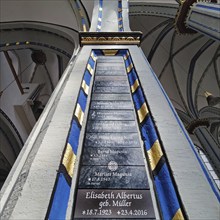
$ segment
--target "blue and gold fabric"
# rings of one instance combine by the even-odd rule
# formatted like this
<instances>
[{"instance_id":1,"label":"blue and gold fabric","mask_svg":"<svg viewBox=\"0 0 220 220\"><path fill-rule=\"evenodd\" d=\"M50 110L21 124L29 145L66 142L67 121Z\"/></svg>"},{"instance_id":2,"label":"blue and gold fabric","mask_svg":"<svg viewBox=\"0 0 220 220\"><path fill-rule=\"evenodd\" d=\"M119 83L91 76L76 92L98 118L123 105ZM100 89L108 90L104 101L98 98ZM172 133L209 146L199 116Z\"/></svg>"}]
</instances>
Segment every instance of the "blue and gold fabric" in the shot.
<instances>
[{"instance_id":1,"label":"blue and gold fabric","mask_svg":"<svg viewBox=\"0 0 220 220\"><path fill-rule=\"evenodd\" d=\"M145 98L135 69L130 55L128 50L121 50L118 54L123 56L126 68L128 78L132 95L133 100L139 124L141 134L150 167L152 173L154 178L154 183L163 219L168 220L183 220L184 218L177 192L175 188L174 183L172 179L172 175L167 162L163 148L161 144L151 115Z\"/></svg>"},{"instance_id":2,"label":"blue and gold fabric","mask_svg":"<svg viewBox=\"0 0 220 220\"><path fill-rule=\"evenodd\" d=\"M96 31L99 32L101 31L102 21L102 16L103 4L103 0L99 0L99 4L98 15L98 19Z\"/></svg>"},{"instance_id":3,"label":"blue and gold fabric","mask_svg":"<svg viewBox=\"0 0 220 220\"><path fill-rule=\"evenodd\" d=\"M77 0L75 1L74 1L76 5L80 15L81 19L82 27L84 32L86 32L87 31L86 22L85 18L82 12L82 10L80 6L80 2L79 4L78 0Z\"/></svg>"},{"instance_id":4,"label":"blue and gold fabric","mask_svg":"<svg viewBox=\"0 0 220 220\"><path fill-rule=\"evenodd\" d=\"M74 174L74 167L77 154L80 133L86 107L87 102L87 98L89 90L91 79L94 72L97 55L92 51L92 52L88 61L82 82L78 97L76 106L74 112L70 130L69 133L66 146L64 150L56 181L54 188L53 195L51 199L50 204L48 211L47 218L51 220L54 219L65 219L66 213L69 197L71 185L72 178Z\"/></svg>"},{"instance_id":5,"label":"blue and gold fabric","mask_svg":"<svg viewBox=\"0 0 220 220\"><path fill-rule=\"evenodd\" d=\"M123 32L124 31L123 24L122 9L122 0L118 0L118 30L119 32Z\"/></svg>"}]
</instances>

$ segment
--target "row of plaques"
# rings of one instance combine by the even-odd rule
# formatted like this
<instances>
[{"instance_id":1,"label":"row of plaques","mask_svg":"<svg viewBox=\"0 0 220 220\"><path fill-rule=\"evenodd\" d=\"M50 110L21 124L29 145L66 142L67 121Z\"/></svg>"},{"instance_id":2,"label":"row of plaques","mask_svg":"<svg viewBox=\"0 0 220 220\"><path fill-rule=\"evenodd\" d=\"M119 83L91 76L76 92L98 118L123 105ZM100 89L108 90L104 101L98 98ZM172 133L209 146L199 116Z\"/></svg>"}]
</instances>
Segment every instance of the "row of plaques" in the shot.
<instances>
[{"instance_id":1,"label":"row of plaques","mask_svg":"<svg viewBox=\"0 0 220 220\"><path fill-rule=\"evenodd\" d=\"M123 64L123 60L116 59L113 67L110 62L104 62L102 57L101 63L98 62L96 72L92 96L83 148L76 198L76 202L74 214L74 219L151 219L155 219L155 217L143 154L140 144L136 121L125 69Z\"/></svg>"}]
</instances>

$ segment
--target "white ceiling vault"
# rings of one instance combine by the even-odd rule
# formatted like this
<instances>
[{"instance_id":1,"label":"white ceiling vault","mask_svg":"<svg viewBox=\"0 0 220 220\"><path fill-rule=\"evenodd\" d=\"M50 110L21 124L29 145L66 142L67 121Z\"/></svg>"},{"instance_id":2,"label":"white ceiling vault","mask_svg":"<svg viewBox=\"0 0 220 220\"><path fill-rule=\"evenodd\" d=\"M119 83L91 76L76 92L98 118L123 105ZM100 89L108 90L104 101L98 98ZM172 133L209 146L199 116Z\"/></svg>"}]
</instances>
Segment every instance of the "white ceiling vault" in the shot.
<instances>
[{"instance_id":1,"label":"white ceiling vault","mask_svg":"<svg viewBox=\"0 0 220 220\"><path fill-rule=\"evenodd\" d=\"M0 98L1 109L7 116L14 127L14 132L20 134L17 138L25 142L29 132L21 122L12 106L14 106L16 100L20 99L20 94L8 63L2 51L7 51L12 60L16 72L22 84L29 84L33 82L42 86L36 100L35 100L41 110L46 104L53 90L60 78L72 54L76 53L79 47L78 36L78 32L84 30L80 22L81 15L79 11L83 12L88 30L91 20L94 2L93 0L77 0L78 6L74 0L48 0L44 1L34 0L29 1L23 0L0 0L0 11L1 43L0 53L1 57L0 90L1 94ZM176 33L174 23L180 0L129 0L130 22L131 31L141 31L143 34L141 45L144 53L180 116L187 129L195 119L192 115L196 113L199 119L203 119L208 121L208 130L215 139L218 144L220 144L220 103L215 105L209 104L209 106L204 92L209 92L216 97L220 97L220 49L219 42L213 40L199 33L188 35L180 35ZM42 64L36 61L38 53L43 53L47 59ZM11 164L16 159L12 155L6 164ZM195 136L192 136L195 144L201 146ZM7 137L0 133L4 138L6 146ZM4 154L11 154L5 150ZM8 165L4 169L8 171ZM35 53L35 59L32 57ZM17 145L20 146L19 140Z\"/></svg>"}]
</instances>

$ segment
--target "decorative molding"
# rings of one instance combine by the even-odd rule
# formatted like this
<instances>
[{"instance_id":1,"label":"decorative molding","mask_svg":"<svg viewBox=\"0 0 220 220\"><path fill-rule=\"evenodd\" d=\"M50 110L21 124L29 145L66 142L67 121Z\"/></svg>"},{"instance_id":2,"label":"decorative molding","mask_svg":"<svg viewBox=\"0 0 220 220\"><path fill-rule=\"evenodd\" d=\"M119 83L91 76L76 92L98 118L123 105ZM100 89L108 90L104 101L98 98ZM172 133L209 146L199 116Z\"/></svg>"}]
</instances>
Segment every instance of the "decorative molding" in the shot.
<instances>
[{"instance_id":1,"label":"decorative molding","mask_svg":"<svg viewBox=\"0 0 220 220\"><path fill-rule=\"evenodd\" d=\"M197 33L196 31L187 26L187 21L186 23L187 17L192 16L189 13L191 8L194 4L195 3L199 1L195 0L181 0L180 3L180 5L175 18L175 28L177 33L182 34L192 34ZM215 0L210 0L211 3L217 3L217 1Z\"/></svg>"},{"instance_id":2,"label":"decorative molding","mask_svg":"<svg viewBox=\"0 0 220 220\"><path fill-rule=\"evenodd\" d=\"M118 50L113 50L109 49L111 50L108 49L106 50L102 50L102 52L103 52L105 56L115 56L117 54Z\"/></svg>"},{"instance_id":3,"label":"decorative molding","mask_svg":"<svg viewBox=\"0 0 220 220\"><path fill-rule=\"evenodd\" d=\"M207 118L203 118L201 119L196 119L192 121L191 122L186 128L186 130L190 133L188 134L193 134L195 129L201 126L209 127L210 125L209 120Z\"/></svg>"},{"instance_id":4,"label":"decorative molding","mask_svg":"<svg viewBox=\"0 0 220 220\"><path fill-rule=\"evenodd\" d=\"M191 29L186 26L186 21L190 8L196 1L197 0L185 0L180 2L180 5L175 18L175 29L178 34L191 34L196 33L195 31Z\"/></svg>"},{"instance_id":5,"label":"decorative molding","mask_svg":"<svg viewBox=\"0 0 220 220\"><path fill-rule=\"evenodd\" d=\"M103 32L99 33L95 32L80 32L80 42L81 46L86 45L140 45L142 34L141 32Z\"/></svg>"}]
</instances>

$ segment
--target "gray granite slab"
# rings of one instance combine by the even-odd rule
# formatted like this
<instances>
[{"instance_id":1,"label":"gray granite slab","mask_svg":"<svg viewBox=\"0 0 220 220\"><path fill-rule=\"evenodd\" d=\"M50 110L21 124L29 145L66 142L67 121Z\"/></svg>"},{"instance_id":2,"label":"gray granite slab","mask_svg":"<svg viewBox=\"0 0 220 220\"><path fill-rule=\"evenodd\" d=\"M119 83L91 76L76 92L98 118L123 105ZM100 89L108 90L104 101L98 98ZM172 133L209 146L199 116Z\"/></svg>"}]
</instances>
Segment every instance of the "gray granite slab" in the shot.
<instances>
[{"instance_id":1,"label":"gray granite slab","mask_svg":"<svg viewBox=\"0 0 220 220\"><path fill-rule=\"evenodd\" d=\"M145 166L118 166L118 164L114 161L110 161L108 165L106 166L81 166L81 170L80 171L78 188L92 188L101 189L99 188L108 189L149 189L149 186L146 173Z\"/></svg>"},{"instance_id":2,"label":"gray granite slab","mask_svg":"<svg viewBox=\"0 0 220 220\"><path fill-rule=\"evenodd\" d=\"M133 109L133 105L132 105L131 101L92 101L91 104L90 109L128 109L126 110L130 109Z\"/></svg>"},{"instance_id":3,"label":"gray granite slab","mask_svg":"<svg viewBox=\"0 0 220 220\"><path fill-rule=\"evenodd\" d=\"M94 121L88 120L87 125L87 132L92 132L90 133L99 132L108 132L112 133L117 132L125 132L123 133L132 132L136 132L137 130L136 124L135 121Z\"/></svg>"},{"instance_id":4,"label":"gray granite slab","mask_svg":"<svg viewBox=\"0 0 220 220\"><path fill-rule=\"evenodd\" d=\"M74 219L114 219L155 219L155 216L151 197L150 190L114 190L92 189L79 189L77 194L75 212Z\"/></svg>"},{"instance_id":5,"label":"gray granite slab","mask_svg":"<svg viewBox=\"0 0 220 220\"><path fill-rule=\"evenodd\" d=\"M138 133L86 133L84 144L85 147L128 147L139 147L140 145Z\"/></svg>"},{"instance_id":6,"label":"gray granite slab","mask_svg":"<svg viewBox=\"0 0 220 220\"><path fill-rule=\"evenodd\" d=\"M131 99L131 98L130 94L94 94L93 92L92 99L92 100L97 101L130 101Z\"/></svg>"},{"instance_id":7,"label":"gray granite slab","mask_svg":"<svg viewBox=\"0 0 220 220\"><path fill-rule=\"evenodd\" d=\"M82 164L85 165L108 165L110 161L114 161L119 165L143 165L144 167L144 163L143 156L141 148L103 148L85 147L83 153Z\"/></svg>"},{"instance_id":8,"label":"gray granite slab","mask_svg":"<svg viewBox=\"0 0 220 220\"><path fill-rule=\"evenodd\" d=\"M135 119L133 110L90 110L89 113L89 119L92 120L126 120L130 121Z\"/></svg>"}]
</instances>

